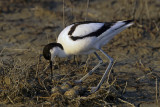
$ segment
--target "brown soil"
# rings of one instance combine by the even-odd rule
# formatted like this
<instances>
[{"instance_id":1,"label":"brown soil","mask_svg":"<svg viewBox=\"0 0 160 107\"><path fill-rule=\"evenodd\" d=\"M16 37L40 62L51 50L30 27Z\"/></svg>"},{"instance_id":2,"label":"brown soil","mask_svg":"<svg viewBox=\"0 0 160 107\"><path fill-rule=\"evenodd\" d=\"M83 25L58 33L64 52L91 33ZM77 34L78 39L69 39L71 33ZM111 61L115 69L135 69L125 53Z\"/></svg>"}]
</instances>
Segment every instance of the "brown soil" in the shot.
<instances>
[{"instance_id":1,"label":"brown soil","mask_svg":"<svg viewBox=\"0 0 160 107\"><path fill-rule=\"evenodd\" d=\"M88 16L87 13L87 0L65 0L64 9L63 6L63 0L1 0L0 3L0 106L52 106L56 107L61 106L91 106L89 107L98 106L116 106L120 107L137 106L143 107L158 106L158 102L160 97L159 93L160 77L160 7L160 0L90 0L88 8ZM118 35L105 46L102 49L115 59L115 63L110 73L109 77L98 91L92 94L89 93L91 88L98 83L109 61L100 53L99 53L104 60L105 64L97 70L97 72L92 75L81 84L73 84L75 80L79 79L95 66L98 61L94 55L92 54L88 56L78 56L69 58L57 59L53 70L54 74L53 81L51 81L50 74L50 69L47 69L48 63L42 56L43 46L50 42L55 42L58 35L65 26L77 21L83 21L86 20L96 20L104 22L131 19L135 19L135 24L130 28L129 28ZM63 19L63 8L64 10L64 22Z\"/></svg>"}]
</instances>

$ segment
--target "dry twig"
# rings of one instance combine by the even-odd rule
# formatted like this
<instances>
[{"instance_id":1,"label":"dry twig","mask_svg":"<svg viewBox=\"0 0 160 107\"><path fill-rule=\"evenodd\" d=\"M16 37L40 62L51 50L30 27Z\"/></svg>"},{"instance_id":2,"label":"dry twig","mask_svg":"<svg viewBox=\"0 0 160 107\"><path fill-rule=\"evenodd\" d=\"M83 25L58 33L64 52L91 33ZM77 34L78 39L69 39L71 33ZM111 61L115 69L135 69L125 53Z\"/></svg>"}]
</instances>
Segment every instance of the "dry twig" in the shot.
<instances>
[{"instance_id":1,"label":"dry twig","mask_svg":"<svg viewBox=\"0 0 160 107\"><path fill-rule=\"evenodd\" d=\"M63 1L63 29L65 26L65 4L64 0Z\"/></svg>"},{"instance_id":2,"label":"dry twig","mask_svg":"<svg viewBox=\"0 0 160 107\"><path fill-rule=\"evenodd\" d=\"M89 0L87 0L86 13L85 22L87 20L88 16L88 12Z\"/></svg>"},{"instance_id":3,"label":"dry twig","mask_svg":"<svg viewBox=\"0 0 160 107\"><path fill-rule=\"evenodd\" d=\"M124 94L126 90L127 84L127 80L124 88L122 92L122 94Z\"/></svg>"},{"instance_id":4,"label":"dry twig","mask_svg":"<svg viewBox=\"0 0 160 107\"><path fill-rule=\"evenodd\" d=\"M12 104L14 104L13 100L8 96L7 97Z\"/></svg>"},{"instance_id":5,"label":"dry twig","mask_svg":"<svg viewBox=\"0 0 160 107\"><path fill-rule=\"evenodd\" d=\"M135 107L135 105L131 103L121 99L122 98L118 98L118 100L129 105L133 107Z\"/></svg>"},{"instance_id":6,"label":"dry twig","mask_svg":"<svg viewBox=\"0 0 160 107\"><path fill-rule=\"evenodd\" d=\"M155 82L156 86L156 103L158 106L158 88L157 81L157 77Z\"/></svg>"}]
</instances>

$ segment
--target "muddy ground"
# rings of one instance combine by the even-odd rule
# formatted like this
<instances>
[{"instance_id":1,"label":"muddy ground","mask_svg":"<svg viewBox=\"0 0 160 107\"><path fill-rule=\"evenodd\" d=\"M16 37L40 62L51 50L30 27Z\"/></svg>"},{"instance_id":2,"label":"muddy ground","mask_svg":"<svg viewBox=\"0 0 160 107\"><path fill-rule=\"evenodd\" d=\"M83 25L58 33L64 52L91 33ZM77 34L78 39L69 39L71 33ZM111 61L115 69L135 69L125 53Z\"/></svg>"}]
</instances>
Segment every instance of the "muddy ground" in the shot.
<instances>
[{"instance_id":1,"label":"muddy ground","mask_svg":"<svg viewBox=\"0 0 160 107\"><path fill-rule=\"evenodd\" d=\"M160 20L160 0L90 0L87 7L87 0L64 0L64 5L62 0L0 0L0 106L51 106L55 107L62 106L87 106L91 107L96 106L109 106L128 107L133 106L148 107L152 106L155 107L159 105L160 91L159 87L160 83ZM109 61L100 52L99 54L104 60L105 64L97 70L97 72L92 75L81 84L74 84L75 80L79 79L95 66L98 61L93 54L86 56L78 56L69 58L56 59L53 72L54 72L53 81L51 81L50 69L47 69L48 63L42 56L43 46L50 42L55 42L58 35L64 27L74 22L87 20L107 22L121 20L125 20L128 19L135 19L135 24L115 37L102 49L115 59L115 62L109 76L101 87L96 93L89 94L91 87L96 86L100 79Z\"/></svg>"}]
</instances>

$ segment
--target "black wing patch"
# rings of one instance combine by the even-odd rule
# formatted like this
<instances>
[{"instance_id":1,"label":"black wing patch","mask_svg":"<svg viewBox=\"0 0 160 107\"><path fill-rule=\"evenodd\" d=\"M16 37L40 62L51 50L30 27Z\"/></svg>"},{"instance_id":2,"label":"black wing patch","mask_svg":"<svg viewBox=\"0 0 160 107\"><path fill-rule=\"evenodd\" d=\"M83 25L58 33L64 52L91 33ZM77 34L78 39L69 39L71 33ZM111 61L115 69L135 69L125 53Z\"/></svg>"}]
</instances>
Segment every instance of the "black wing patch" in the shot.
<instances>
[{"instance_id":1,"label":"black wing patch","mask_svg":"<svg viewBox=\"0 0 160 107\"><path fill-rule=\"evenodd\" d=\"M83 22L75 23L71 28L68 34L69 36L70 34L70 38L75 41L75 40L82 39L88 37L96 36L97 38L99 36L107 30L112 26L115 24L112 22L106 23L108 22L104 23L104 25L103 26L95 31L81 37L75 36L77 37L72 36L73 33L78 25L84 24L95 23L103 23L101 22L94 22L90 21L87 21Z\"/></svg>"},{"instance_id":2,"label":"black wing patch","mask_svg":"<svg viewBox=\"0 0 160 107\"><path fill-rule=\"evenodd\" d=\"M82 22L76 22L71 24L74 24L71 28L68 34L68 35L72 35L78 25L86 24L93 23L103 23L101 22L100 22L96 21L98 22L94 21L86 21Z\"/></svg>"},{"instance_id":3,"label":"black wing patch","mask_svg":"<svg viewBox=\"0 0 160 107\"><path fill-rule=\"evenodd\" d=\"M116 30L128 24L133 22L135 20L127 20L122 22L126 23L121 26L113 30Z\"/></svg>"}]
</instances>

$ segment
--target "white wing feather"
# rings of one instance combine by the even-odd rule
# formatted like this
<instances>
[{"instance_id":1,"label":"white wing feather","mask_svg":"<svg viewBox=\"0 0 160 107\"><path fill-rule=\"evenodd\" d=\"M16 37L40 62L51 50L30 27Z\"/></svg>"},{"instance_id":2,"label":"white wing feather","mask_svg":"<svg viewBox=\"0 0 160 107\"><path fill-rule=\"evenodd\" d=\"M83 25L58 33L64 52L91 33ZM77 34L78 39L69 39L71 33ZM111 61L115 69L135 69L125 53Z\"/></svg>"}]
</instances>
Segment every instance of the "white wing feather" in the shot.
<instances>
[{"instance_id":1,"label":"white wing feather","mask_svg":"<svg viewBox=\"0 0 160 107\"><path fill-rule=\"evenodd\" d=\"M82 24L77 26L75 30L72 34L71 36L76 37L81 37L89 34L96 31L101 28L104 24L105 23L90 23L88 24Z\"/></svg>"}]
</instances>

